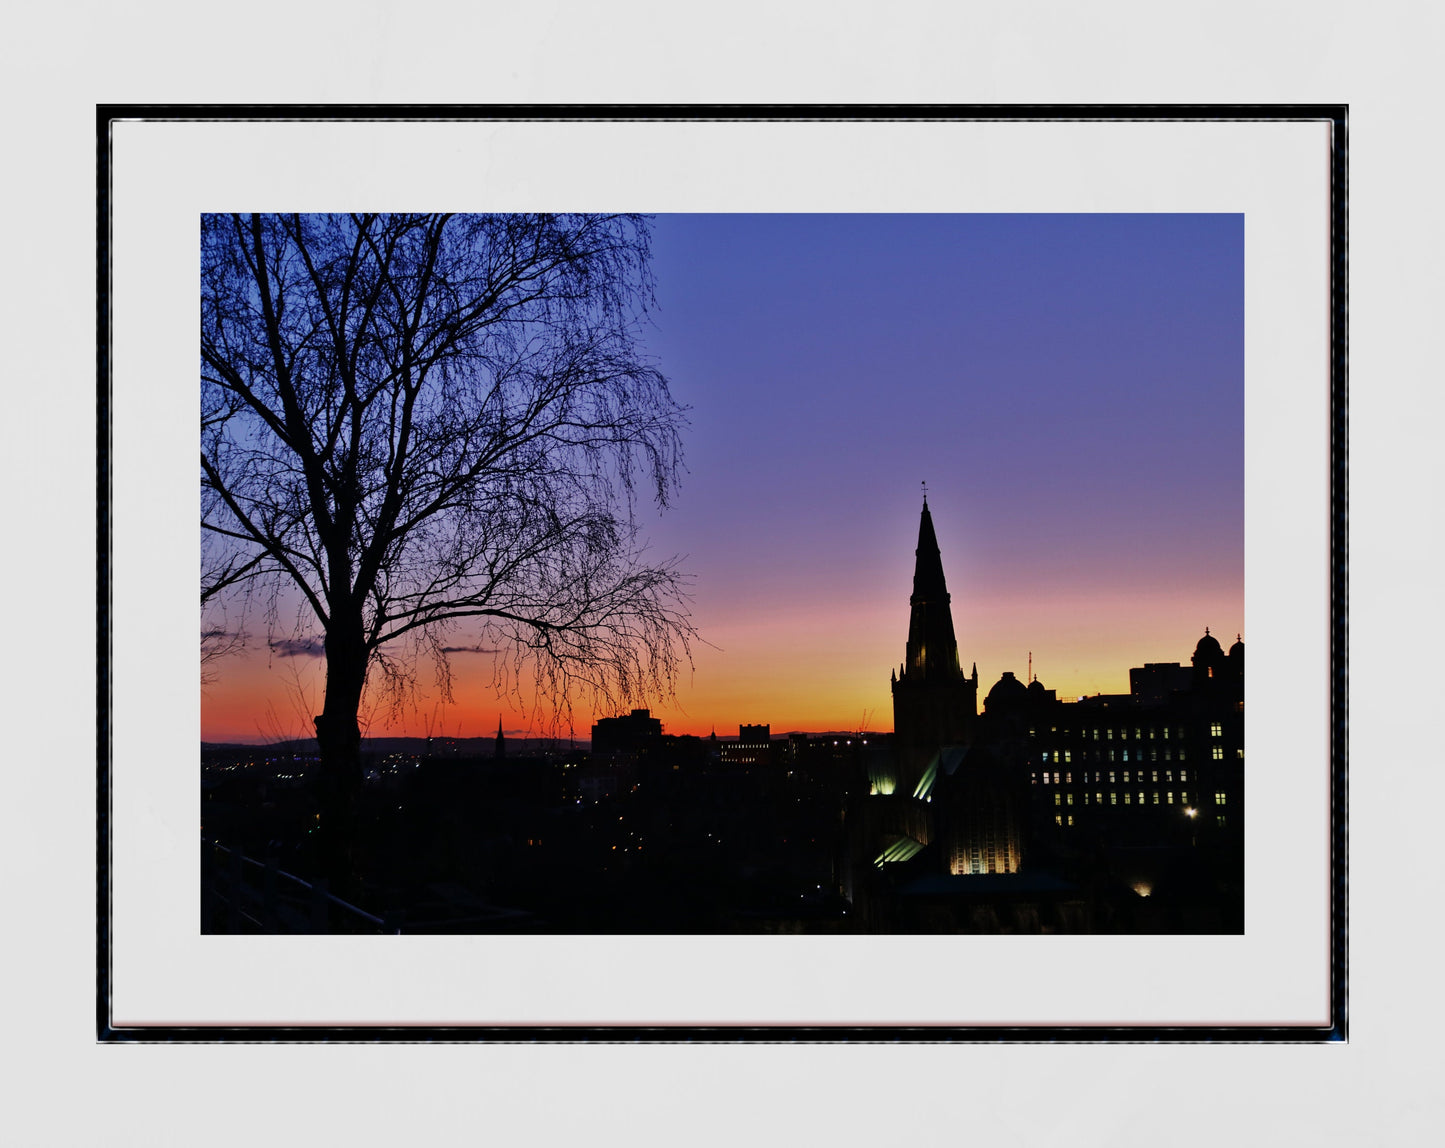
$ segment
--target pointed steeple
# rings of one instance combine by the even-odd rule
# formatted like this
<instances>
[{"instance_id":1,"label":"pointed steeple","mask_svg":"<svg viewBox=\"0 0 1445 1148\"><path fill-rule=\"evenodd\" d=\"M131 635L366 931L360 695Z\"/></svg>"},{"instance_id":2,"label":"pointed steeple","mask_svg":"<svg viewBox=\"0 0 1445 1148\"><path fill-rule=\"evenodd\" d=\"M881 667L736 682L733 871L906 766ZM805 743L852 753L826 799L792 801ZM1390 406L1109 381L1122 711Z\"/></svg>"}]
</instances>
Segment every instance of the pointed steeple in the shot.
<instances>
[{"instance_id":1,"label":"pointed steeple","mask_svg":"<svg viewBox=\"0 0 1445 1148\"><path fill-rule=\"evenodd\" d=\"M911 615L904 677L911 679L962 678L951 614L950 601L933 523L925 497L921 514L912 594L910 598Z\"/></svg>"},{"instance_id":2,"label":"pointed steeple","mask_svg":"<svg viewBox=\"0 0 1445 1148\"><path fill-rule=\"evenodd\" d=\"M975 663L972 678L965 677L960 662L940 550L926 494L920 519L905 661L891 687L894 706L894 756L896 792L918 796L926 791L925 781L944 747L965 746L970 742L977 714L977 667Z\"/></svg>"},{"instance_id":3,"label":"pointed steeple","mask_svg":"<svg viewBox=\"0 0 1445 1148\"><path fill-rule=\"evenodd\" d=\"M916 561L912 596L915 601L921 597L947 601L947 593L940 552L930 511L925 499L921 514L918 542L915 553Z\"/></svg>"},{"instance_id":4,"label":"pointed steeple","mask_svg":"<svg viewBox=\"0 0 1445 1148\"><path fill-rule=\"evenodd\" d=\"M496 737L494 754L495 758L500 759L505 756L505 741L502 724L502 718L499 713L499 720L498 729Z\"/></svg>"}]
</instances>

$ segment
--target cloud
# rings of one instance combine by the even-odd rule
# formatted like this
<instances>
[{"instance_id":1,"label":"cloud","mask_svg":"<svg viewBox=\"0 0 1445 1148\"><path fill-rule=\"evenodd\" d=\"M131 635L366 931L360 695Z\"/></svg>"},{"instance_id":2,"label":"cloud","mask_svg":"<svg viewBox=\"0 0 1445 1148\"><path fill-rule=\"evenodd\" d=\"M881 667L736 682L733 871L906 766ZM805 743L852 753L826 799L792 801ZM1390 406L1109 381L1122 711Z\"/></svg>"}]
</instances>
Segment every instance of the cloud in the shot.
<instances>
[{"instance_id":1,"label":"cloud","mask_svg":"<svg viewBox=\"0 0 1445 1148\"><path fill-rule=\"evenodd\" d=\"M268 642L270 648L278 657L324 657L324 642L319 636L301 639L290 639L272 640Z\"/></svg>"},{"instance_id":2,"label":"cloud","mask_svg":"<svg viewBox=\"0 0 1445 1148\"><path fill-rule=\"evenodd\" d=\"M500 649L487 648L479 644L472 646L452 646L442 647L442 653L446 654L467 653L496 654L504 652Z\"/></svg>"}]
</instances>

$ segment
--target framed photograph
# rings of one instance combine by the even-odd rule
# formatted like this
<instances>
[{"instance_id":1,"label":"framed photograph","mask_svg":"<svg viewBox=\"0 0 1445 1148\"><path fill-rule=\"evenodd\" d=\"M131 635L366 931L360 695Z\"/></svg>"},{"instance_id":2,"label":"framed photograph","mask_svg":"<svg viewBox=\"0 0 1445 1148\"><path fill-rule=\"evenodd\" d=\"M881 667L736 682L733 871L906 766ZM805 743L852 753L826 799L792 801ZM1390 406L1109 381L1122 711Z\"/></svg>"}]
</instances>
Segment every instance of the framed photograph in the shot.
<instances>
[{"instance_id":1,"label":"framed photograph","mask_svg":"<svg viewBox=\"0 0 1445 1148\"><path fill-rule=\"evenodd\" d=\"M1343 107L98 108L102 681L98 815L100 1036L107 1040L1344 1040L1346 113Z\"/></svg>"}]
</instances>

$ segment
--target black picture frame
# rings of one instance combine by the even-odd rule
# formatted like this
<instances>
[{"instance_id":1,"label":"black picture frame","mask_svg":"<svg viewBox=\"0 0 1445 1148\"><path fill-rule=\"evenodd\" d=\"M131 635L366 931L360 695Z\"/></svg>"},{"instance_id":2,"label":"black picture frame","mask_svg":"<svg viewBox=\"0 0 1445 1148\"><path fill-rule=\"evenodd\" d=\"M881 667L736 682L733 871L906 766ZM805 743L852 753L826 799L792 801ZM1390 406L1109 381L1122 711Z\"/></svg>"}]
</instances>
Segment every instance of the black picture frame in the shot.
<instances>
[{"instance_id":1,"label":"black picture frame","mask_svg":"<svg viewBox=\"0 0 1445 1148\"><path fill-rule=\"evenodd\" d=\"M1064 1041L1311 1043L1346 1041L1348 1030L1348 810L1347 795L1348 643L1348 108L1344 105L645 105L549 105L101 105L96 108L97 393L97 597L96 1026L101 1042L466 1042L955 1042L1005 1043ZM1329 528L1330 533L1329 700L1330 853L1329 1020L1325 1025L1158 1026L666 1025L381 1026L377 1025L117 1026L112 1018L112 707L111 689L112 557L111 482L112 434L111 179L114 161L112 124L133 119L160 121L450 120L475 121L574 119L739 120L1146 121L1317 121L1330 125L1330 262Z\"/></svg>"}]
</instances>

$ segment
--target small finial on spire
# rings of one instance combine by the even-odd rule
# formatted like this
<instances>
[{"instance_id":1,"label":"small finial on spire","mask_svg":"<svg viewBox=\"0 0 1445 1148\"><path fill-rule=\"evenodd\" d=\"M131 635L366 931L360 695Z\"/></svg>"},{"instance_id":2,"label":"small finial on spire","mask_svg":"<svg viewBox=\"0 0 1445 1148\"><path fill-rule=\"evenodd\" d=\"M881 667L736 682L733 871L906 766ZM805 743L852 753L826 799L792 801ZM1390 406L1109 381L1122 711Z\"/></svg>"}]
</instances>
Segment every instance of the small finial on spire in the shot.
<instances>
[{"instance_id":1,"label":"small finial on spire","mask_svg":"<svg viewBox=\"0 0 1445 1148\"><path fill-rule=\"evenodd\" d=\"M1205 633L1207 637L1210 633L1210 630L1208 626L1205 627Z\"/></svg>"},{"instance_id":2,"label":"small finial on spire","mask_svg":"<svg viewBox=\"0 0 1445 1148\"><path fill-rule=\"evenodd\" d=\"M922 481L921 484L923 495L923 500L926 507L927 501L927 488L926 481Z\"/></svg>"}]
</instances>

